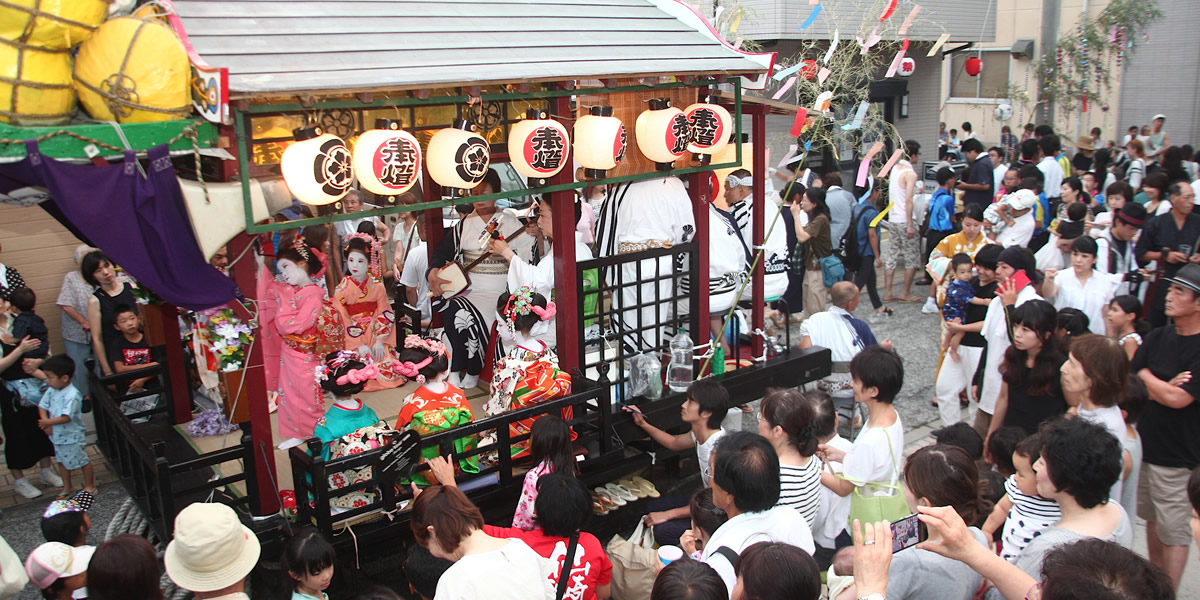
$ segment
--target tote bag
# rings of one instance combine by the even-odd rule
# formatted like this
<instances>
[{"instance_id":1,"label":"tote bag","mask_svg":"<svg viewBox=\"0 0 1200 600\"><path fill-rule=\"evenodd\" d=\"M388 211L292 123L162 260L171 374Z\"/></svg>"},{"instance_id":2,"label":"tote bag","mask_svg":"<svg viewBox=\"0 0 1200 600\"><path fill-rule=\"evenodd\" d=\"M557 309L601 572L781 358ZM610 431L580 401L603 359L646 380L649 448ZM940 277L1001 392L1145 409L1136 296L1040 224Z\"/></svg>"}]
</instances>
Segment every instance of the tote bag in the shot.
<instances>
[{"instance_id":1,"label":"tote bag","mask_svg":"<svg viewBox=\"0 0 1200 600\"><path fill-rule=\"evenodd\" d=\"M612 565L611 583L612 597L618 600L649 600L656 575L656 564L658 559L652 527L646 527L643 521L639 520L638 524L628 541L617 534L608 543L606 549Z\"/></svg>"},{"instance_id":2,"label":"tote bag","mask_svg":"<svg viewBox=\"0 0 1200 600\"><path fill-rule=\"evenodd\" d=\"M856 484L851 496L851 506L848 523L852 526L854 520L858 520L862 523L875 523L881 521L895 521L912 513L907 503L902 486L898 484L898 476L899 470L895 458L890 435L884 434L888 442L889 450L889 455L892 459L893 471L897 476L889 482L867 482L861 485ZM877 490L887 490L892 492L888 495L863 494L863 489L868 487Z\"/></svg>"}]
</instances>

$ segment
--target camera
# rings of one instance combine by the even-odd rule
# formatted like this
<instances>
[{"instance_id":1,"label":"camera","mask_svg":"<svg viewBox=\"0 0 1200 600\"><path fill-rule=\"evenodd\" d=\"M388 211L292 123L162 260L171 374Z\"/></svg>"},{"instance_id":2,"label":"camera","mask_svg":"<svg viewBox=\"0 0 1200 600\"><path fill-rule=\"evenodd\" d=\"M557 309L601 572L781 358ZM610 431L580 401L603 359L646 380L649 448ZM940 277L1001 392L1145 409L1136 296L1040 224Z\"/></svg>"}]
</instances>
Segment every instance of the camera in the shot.
<instances>
[{"instance_id":1,"label":"camera","mask_svg":"<svg viewBox=\"0 0 1200 600\"><path fill-rule=\"evenodd\" d=\"M1145 276L1139 271L1135 269L1125 274L1124 279L1125 281L1134 286L1140 285L1144 282Z\"/></svg>"}]
</instances>

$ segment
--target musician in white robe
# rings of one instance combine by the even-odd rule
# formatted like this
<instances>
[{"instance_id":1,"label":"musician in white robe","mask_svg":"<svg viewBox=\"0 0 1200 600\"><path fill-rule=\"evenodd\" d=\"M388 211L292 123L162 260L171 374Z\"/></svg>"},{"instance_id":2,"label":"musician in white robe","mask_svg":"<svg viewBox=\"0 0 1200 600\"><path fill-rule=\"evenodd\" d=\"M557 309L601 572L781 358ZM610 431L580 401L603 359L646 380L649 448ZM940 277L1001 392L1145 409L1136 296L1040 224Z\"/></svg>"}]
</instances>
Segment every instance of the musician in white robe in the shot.
<instances>
[{"instance_id":1,"label":"musician in white robe","mask_svg":"<svg viewBox=\"0 0 1200 600\"><path fill-rule=\"evenodd\" d=\"M763 223L764 240L763 245L763 258L759 260L764 264L764 299L773 299L782 296L788 287L788 256L785 225L780 217L780 207L778 197L768 185L768 193L764 194L763 207L760 218ZM748 186L739 186L736 191L744 190L746 200L734 204L732 211L741 231L743 239L757 252L753 245L753 205L752 188ZM745 292L740 296L740 301L751 301L751 287L747 286Z\"/></svg>"},{"instance_id":2,"label":"musician in white robe","mask_svg":"<svg viewBox=\"0 0 1200 600\"><path fill-rule=\"evenodd\" d=\"M496 239L491 242L490 251L495 255L503 257L509 264L507 279L509 291L527 286L551 300L560 301L564 297L555 295L554 252L549 252L535 265L517 255L504 240ZM556 238L553 226L553 206L548 195L538 202L537 224L544 236L550 240L552 245ZM552 349L556 347L556 323L554 319L547 321L540 321L531 332L534 338L543 341ZM582 233L572 230L565 238L574 240L576 263L593 259L591 251L582 241ZM579 203L573 203L574 219L576 225L581 217L581 207ZM571 297L572 292L565 292L567 297Z\"/></svg>"},{"instance_id":3,"label":"musician in white robe","mask_svg":"<svg viewBox=\"0 0 1200 600\"><path fill-rule=\"evenodd\" d=\"M690 241L695 232L695 222L687 189L677 177L664 178L610 186L601 213L596 234L596 255L605 257L673 246ZM620 293L613 296L614 310L611 328L620 332L627 346L640 352L665 345L664 331L659 324L668 322L673 316L670 300L674 294L670 275L673 267L669 256L623 264L620 269L608 269L600 275L610 285L620 285ZM639 267L644 280L659 274L665 279L636 285ZM673 329L665 333L673 336ZM622 305L631 308L621 310Z\"/></svg>"},{"instance_id":4,"label":"musician in white robe","mask_svg":"<svg viewBox=\"0 0 1200 600\"><path fill-rule=\"evenodd\" d=\"M737 300L743 284L748 291L748 268L752 260L750 239L745 236L734 215L735 207L750 197L752 188L752 176L748 170L738 169L726 176L724 196L714 198L709 207L709 264L708 293L710 321L714 339L720 338L725 316ZM728 356L729 340L722 339L722 345ZM685 290L690 282L685 278Z\"/></svg>"},{"instance_id":5,"label":"musician in white robe","mask_svg":"<svg viewBox=\"0 0 1200 600\"><path fill-rule=\"evenodd\" d=\"M474 203L473 211L448 230L430 259L429 281L433 310L443 314L445 332L451 346L450 382L464 390L475 387L483 367L491 330L496 314L495 308L499 296L507 291L508 261L487 251L492 241L486 230L493 219L497 222L496 232L507 239L525 227L518 218L497 210L495 200ZM440 277L441 270L453 262L465 266L485 255L487 256L468 272L470 285L464 292L448 298L443 296L442 286L451 282ZM500 177L494 169L489 169L487 176L472 192L476 196L501 192ZM508 244L515 254L528 260L535 240L534 236L525 234L512 239Z\"/></svg>"}]
</instances>

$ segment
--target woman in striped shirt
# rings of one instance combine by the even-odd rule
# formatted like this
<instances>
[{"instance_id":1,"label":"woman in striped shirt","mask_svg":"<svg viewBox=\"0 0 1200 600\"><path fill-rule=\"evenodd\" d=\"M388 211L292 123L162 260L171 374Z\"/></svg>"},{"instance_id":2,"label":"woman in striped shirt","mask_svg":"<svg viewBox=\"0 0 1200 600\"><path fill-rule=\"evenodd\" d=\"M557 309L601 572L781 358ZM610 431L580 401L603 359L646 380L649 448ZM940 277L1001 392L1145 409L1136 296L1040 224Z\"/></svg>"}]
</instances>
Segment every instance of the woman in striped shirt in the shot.
<instances>
[{"instance_id":1,"label":"woman in striped shirt","mask_svg":"<svg viewBox=\"0 0 1200 600\"><path fill-rule=\"evenodd\" d=\"M814 456L818 443L812 424L815 414L812 402L807 401L805 393L792 389L776 389L769 392L762 401L758 418L758 432L774 445L780 464L780 496L778 505L789 506L797 510L811 528L820 504L821 474L821 461ZM809 392L816 395L824 392Z\"/></svg>"}]
</instances>

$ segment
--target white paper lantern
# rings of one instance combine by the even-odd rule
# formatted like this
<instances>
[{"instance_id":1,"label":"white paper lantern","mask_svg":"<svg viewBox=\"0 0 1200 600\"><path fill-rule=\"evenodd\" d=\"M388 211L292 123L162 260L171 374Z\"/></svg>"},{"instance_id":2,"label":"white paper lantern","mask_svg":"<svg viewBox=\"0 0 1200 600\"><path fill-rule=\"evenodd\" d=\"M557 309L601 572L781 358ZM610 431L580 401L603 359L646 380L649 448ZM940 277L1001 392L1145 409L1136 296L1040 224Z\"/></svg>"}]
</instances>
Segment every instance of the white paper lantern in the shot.
<instances>
[{"instance_id":1,"label":"white paper lantern","mask_svg":"<svg viewBox=\"0 0 1200 600\"><path fill-rule=\"evenodd\" d=\"M691 141L687 147L688 151L695 153L695 157L699 164L710 164L713 155L719 153L727 146L732 122L729 112L723 107L717 104L715 96L704 96L701 102L692 105L683 110L691 129Z\"/></svg>"},{"instance_id":2,"label":"white paper lantern","mask_svg":"<svg viewBox=\"0 0 1200 600\"><path fill-rule=\"evenodd\" d=\"M613 115L613 108L609 106L594 106L589 109L590 114L579 117L574 126L574 137L573 152L576 161L584 167L584 176L590 178L603 178L608 170L615 168L624 158L627 147L627 131L623 123Z\"/></svg>"},{"instance_id":3,"label":"white paper lantern","mask_svg":"<svg viewBox=\"0 0 1200 600\"><path fill-rule=\"evenodd\" d=\"M281 171L292 195L302 202L311 205L324 205L336 202L346 195L353 181L353 175L350 153L343 140L335 135L324 133L320 127L294 129L293 134L296 141L285 149L281 158Z\"/></svg>"},{"instance_id":4,"label":"white paper lantern","mask_svg":"<svg viewBox=\"0 0 1200 600\"><path fill-rule=\"evenodd\" d=\"M671 107L668 99L650 99L650 108L639 115L635 125L635 136L642 154L655 163L657 170L666 171L673 169L673 161L681 157L687 150L691 135L691 130L687 118L681 110Z\"/></svg>"},{"instance_id":5,"label":"white paper lantern","mask_svg":"<svg viewBox=\"0 0 1200 600\"><path fill-rule=\"evenodd\" d=\"M443 188L443 196L452 197L464 197L467 191L483 181L487 174L490 162L490 145L485 139L472 131L473 127L464 120L459 120L454 127L437 131L430 140L427 150L426 159L429 172L434 181Z\"/></svg>"},{"instance_id":6,"label":"white paper lantern","mask_svg":"<svg viewBox=\"0 0 1200 600\"><path fill-rule=\"evenodd\" d=\"M541 187L548 183L549 178L559 173L567 163L568 156L569 138L566 128L557 121L549 119L547 111L531 110L527 114L527 118L513 125L508 134L508 152L511 163L517 172L526 177L531 187Z\"/></svg>"},{"instance_id":7,"label":"white paper lantern","mask_svg":"<svg viewBox=\"0 0 1200 600\"><path fill-rule=\"evenodd\" d=\"M902 59L898 71L901 76L906 77L911 76L915 70L915 60L909 56Z\"/></svg>"},{"instance_id":8,"label":"white paper lantern","mask_svg":"<svg viewBox=\"0 0 1200 600\"><path fill-rule=\"evenodd\" d=\"M421 151L417 138L402 129L401 121L388 119L376 119L375 128L361 133L355 144L352 164L361 187L375 194L383 196L393 196L402 194L410 189L417 183L421 170Z\"/></svg>"}]
</instances>

